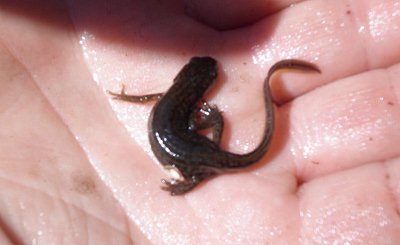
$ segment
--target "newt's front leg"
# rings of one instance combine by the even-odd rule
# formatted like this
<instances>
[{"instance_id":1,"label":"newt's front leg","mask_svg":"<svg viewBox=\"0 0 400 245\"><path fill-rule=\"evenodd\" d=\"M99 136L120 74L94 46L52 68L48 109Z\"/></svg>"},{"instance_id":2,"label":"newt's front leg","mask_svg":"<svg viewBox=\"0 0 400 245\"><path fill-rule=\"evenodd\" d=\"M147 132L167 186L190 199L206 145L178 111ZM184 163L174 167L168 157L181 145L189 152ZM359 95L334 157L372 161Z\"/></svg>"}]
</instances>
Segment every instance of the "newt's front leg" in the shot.
<instances>
[{"instance_id":1,"label":"newt's front leg","mask_svg":"<svg viewBox=\"0 0 400 245\"><path fill-rule=\"evenodd\" d=\"M189 119L189 129L196 131L196 130L211 129L212 135L212 141L219 146L220 144L223 131L224 123L221 111L219 110L217 106L211 105L204 100L202 106L193 111Z\"/></svg>"},{"instance_id":2,"label":"newt's front leg","mask_svg":"<svg viewBox=\"0 0 400 245\"><path fill-rule=\"evenodd\" d=\"M107 94L108 93L113 96L113 99L137 103L144 103L155 100L159 100L164 94L165 93L158 93L143 95L134 95L126 94L125 91L125 86L123 85L120 93L117 93L107 90Z\"/></svg>"}]
</instances>

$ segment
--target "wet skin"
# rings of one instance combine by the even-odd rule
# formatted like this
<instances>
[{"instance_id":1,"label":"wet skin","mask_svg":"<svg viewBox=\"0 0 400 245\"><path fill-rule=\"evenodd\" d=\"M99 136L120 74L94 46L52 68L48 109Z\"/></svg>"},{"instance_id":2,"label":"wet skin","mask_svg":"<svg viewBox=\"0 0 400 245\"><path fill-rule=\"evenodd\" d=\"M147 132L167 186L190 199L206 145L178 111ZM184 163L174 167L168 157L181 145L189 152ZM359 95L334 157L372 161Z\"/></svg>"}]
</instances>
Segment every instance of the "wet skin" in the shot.
<instances>
[{"instance_id":1,"label":"wet skin","mask_svg":"<svg viewBox=\"0 0 400 245\"><path fill-rule=\"evenodd\" d=\"M270 69L264 83L264 98L266 114L266 122L262 140L254 150L245 154L237 154L226 151L220 148L220 142L223 130L223 118L217 107L210 105L202 98L217 78L217 61L210 57L194 57L181 70L176 77L172 86L167 92L139 96L126 94L123 88L120 93L108 92L116 99L130 102L141 103L153 100L158 100L152 111L149 121L149 138L152 150L159 161L164 167L177 176L167 180L163 179L163 190L169 191L171 195L181 195L191 190L202 181L223 172L239 170L256 162L267 152L271 141L274 129L274 114L272 98L269 85L270 77L277 71L283 69L292 69L313 71L320 72L316 66L308 62L297 60L283 60L274 64ZM203 129L212 129L212 139L197 133Z\"/></svg>"}]
</instances>

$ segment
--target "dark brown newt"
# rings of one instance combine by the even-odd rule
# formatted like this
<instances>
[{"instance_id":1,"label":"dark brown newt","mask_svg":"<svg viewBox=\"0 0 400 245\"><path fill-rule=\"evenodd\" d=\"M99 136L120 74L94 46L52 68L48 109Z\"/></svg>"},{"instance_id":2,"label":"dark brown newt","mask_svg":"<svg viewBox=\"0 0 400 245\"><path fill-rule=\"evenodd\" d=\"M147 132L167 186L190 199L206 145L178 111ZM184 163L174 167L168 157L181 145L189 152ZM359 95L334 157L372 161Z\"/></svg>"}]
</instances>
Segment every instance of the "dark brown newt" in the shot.
<instances>
[{"instance_id":1,"label":"dark brown newt","mask_svg":"<svg viewBox=\"0 0 400 245\"><path fill-rule=\"evenodd\" d=\"M239 170L256 162L268 151L274 129L274 109L269 84L269 79L277 70L286 69L293 69L315 71L320 72L316 66L310 63L298 60L283 60L274 64L270 69L264 83L264 96L266 115L266 122L262 140L254 150L245 154L237 154L222 150L219 144L223 129L223 121L221 113L217 107L208 105L202 98L217 78L217 61L210 57L194 57L182 69L175 78L173 84L166 93L158 93L138 96L126 94L123 88L120 93L109 92L115 99L132 102L146 102L152 100L158 100L152 111L149 121L149 138L152 150L159 161L171 174L170 180L161 180L166 185L161 188L170 192L171 195L181 195L191 190L202 181L223 172ZM212 129L212 139L198 133L198 129Z\"/></svg>"}]
</instances>

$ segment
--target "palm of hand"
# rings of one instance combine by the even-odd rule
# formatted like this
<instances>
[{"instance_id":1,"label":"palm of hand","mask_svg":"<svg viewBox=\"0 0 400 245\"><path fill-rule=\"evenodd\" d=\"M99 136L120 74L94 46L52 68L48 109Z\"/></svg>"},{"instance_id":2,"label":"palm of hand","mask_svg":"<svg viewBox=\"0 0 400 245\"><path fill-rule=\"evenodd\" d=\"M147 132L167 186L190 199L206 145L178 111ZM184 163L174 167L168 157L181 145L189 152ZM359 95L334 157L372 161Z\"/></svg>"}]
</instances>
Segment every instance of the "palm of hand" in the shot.
<instances>
[{"instance_id":1,"label":"palm of hand","mask_svg":"<svg viewBox=\"0 0 400 245\"><path fill-rule=\"evenodd\" d=\"M2 185L1 211L2 239L15 242L70 243L116 244L127 243L181 244L210 243L263 244L267 243L312 244L350 241L362 244L396 244L400 239L399 213L400 179L399 149L395 144L400 140L399 85L399 36L396 28L400 27L399 6L389 0L375 6L373 2L365 1L365 9L308 1L266 17L253 26L219 33L184 16L178 3L168 4L135 1L129 6L108 6L101 2L84 4L72 1L66 4L41 1L40 7L1 2L1 63L0 118L2 122L0 146ZM228 126L222 142L233 151L247 151L258 143L263 123L262 92L260 88L268 68L274 61L286 58L299 58L316 63L322 70L322 75L285 74L272 84L275 99L281 103L277 110L277 127L272 148L265 158L256 166L236 174L218 176L184 197L171 197L159 189L159 180L164 176L151 155L147 141L146 122L151 106L140 106L106 100L105 89L118 89L122 82L134 93L160 92L168 88L175 74L190 56L204 53L218 57L224 82L212 92L210 100L222 109Z\"/></svg>"}]
</instances>

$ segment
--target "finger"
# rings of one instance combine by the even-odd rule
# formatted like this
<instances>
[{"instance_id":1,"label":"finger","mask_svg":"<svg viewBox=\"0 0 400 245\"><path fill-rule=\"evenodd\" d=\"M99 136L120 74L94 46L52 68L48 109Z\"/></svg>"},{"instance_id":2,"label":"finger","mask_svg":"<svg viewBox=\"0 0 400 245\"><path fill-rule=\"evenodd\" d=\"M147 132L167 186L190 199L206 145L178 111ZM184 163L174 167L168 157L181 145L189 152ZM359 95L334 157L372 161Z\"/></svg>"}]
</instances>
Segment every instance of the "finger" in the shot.
<instances>
[{"instance_id":1,"label":"finger","mask_svg":"<svg viewBox=\"0 0 400 245\"><path fill-rule=\"evenodd\" d=\"M292 158L297 172L300 179L306 180L329 173L376 161L382 161L400 156L400 152L397 146L400 142L400 101L400 64L385 70L378 70L369 72L356 76L343 79L320 88L301 97L279 110L279 115L287 115L287 118L281 118L275 138L283 140L284 150L283 159ZM287 133L287 138L278 136Z\"/></svg>"},{"instance_id":2,"label":"finger","mask_svg":"<svg viewBox=\"0 0 400 245\"><path fill-rule=\"evenodd\" d=\"M214 1L210 0L201 1L185 0L185 10L191 17L210 26L220 30L224 30L236 28L251 24L270 14L274 13L299 1L300 0L286 0L282 1L272 0L269 1L259 0L254 1L240 0L235 1L223 0Z\"/></svg>"},{"instance_id":3,"label":"finger","mask_svg":"<svg viewBox=\"0 0 400 245\"><path fill-rule=\"evenodd\" d=\"M394 1L371 1L357 2L356 6L344 2L324 1L307 1L297 4L292 8L286 9L275 15L265 19L257 24L249 36L254 38L249 42L253 43L252 49L252 62L260 66L260 75L272 64L279 60L286 58L292 58L301 59L316 63L322 71L322 78L311 80L300 81L291 79L283 80L279 87L272 88L276 99L282 102L287 101L305 92L332 81L372 69L391 66L400 60L400 34L398 30L400 26L400 5ZM237 35L244 35L238 31Z\"/></svg>"}]
</instances>

